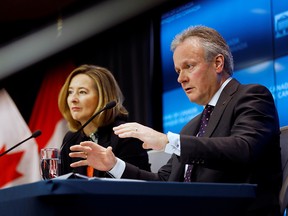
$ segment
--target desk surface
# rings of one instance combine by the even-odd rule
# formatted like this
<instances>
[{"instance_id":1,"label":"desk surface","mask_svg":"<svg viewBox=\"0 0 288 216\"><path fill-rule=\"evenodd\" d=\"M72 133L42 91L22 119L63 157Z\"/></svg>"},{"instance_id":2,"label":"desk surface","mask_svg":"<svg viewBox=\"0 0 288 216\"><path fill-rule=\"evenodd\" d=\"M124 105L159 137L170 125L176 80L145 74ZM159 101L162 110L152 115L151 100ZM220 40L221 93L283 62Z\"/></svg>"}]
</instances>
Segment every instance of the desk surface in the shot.
<instances>
[{"instance_id":1,"label":"desk surface","mask_svg":"<svg viewBox=\"0 0 288 216\"><path fill-rule=\"evenodd\" d=\"M243 214L256 195L256 185L244 184L231 184L197 183L161 182L154 182L123 180L94 180L69 179L65 180L47 180L0 190L0 209L1 215L26 215L25 212L29 215L69 215L90 214L94 212L112 215L122 213L125 215L145 215L157 212L167 215L181 214L181 211L186 212L183 207L188 206L189 210L197 215L219 215L223 216L228 215L239 216ZM141 212L136 214L134 210L140 210Z\"/></svg>"}]
</instances>

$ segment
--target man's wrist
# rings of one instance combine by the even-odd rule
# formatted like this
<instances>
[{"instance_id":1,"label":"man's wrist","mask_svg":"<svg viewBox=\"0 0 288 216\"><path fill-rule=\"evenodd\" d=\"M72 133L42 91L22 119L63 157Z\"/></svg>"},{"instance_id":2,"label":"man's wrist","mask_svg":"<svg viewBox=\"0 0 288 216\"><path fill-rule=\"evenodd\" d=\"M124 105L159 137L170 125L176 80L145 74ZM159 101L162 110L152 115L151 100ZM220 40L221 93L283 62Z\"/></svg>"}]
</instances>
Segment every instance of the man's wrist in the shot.
<instances>
[{"instance_id":1,"label":"man's wrist","mask_svg":"<svg viewBox=\"0 0 288 216\"><path fill-rule=\"evenodd\" d=\"M126 165L124 161L116 157L116 161L117 160L115 165L111 170L107 171L108 173L111 177L120 179L125 169Z\"/></svg>"},{"instance_id":2,"label":"man's wrist","mask_svg":"<svg viewBox=\"0 0 288 216\"><path fill-rule=\"evenodd\" d=\"M171 133L173 132L168 132L167 134L167 138L169 141L164 150L166 153L173 154L173 153L179 156L180 156L180 136L179 134Z\"/></svg>"}]
</instances>

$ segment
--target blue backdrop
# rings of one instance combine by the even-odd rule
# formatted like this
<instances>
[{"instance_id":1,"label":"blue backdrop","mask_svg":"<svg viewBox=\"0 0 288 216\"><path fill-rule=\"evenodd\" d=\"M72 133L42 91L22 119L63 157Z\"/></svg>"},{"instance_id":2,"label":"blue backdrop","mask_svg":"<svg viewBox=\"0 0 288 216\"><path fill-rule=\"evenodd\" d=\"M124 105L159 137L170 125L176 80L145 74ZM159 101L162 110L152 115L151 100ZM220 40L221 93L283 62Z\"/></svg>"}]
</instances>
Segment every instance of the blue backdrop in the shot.
<instances>
[{"instance_id":1,"label":"blue backdrop","mask_svg":"<svg viewBox=\"0 0 288 216\"><path fill-rule=\"evenodd\" d=\"M160 35L163 81L163 129L165 133L169 131L176 132L180 132L181 129L189 120L202 111L202 107L196 104L190 102L177 81L177 74L175 73L170 45L175 35L191 25L205 25L214 28L221 33L231 48L235 63L234 77L243 83L257 83L262 84L269 88L273 95L276 103L280 119L281 126L288 125L288 5L286 1L280 0L233 0L222 0L220 1L208 0L191 1L191 2L162 14Z\"/></svg>"}]
</instances>

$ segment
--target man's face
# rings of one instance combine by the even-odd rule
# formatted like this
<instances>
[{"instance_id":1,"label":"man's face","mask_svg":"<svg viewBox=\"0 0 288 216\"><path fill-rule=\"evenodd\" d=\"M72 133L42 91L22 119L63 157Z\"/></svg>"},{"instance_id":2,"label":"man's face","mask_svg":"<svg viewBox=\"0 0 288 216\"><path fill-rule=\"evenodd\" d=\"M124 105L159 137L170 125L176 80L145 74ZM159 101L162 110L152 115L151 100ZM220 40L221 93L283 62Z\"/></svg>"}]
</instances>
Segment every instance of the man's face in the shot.
<instances>
[{"instance_id":1,"label":"man's face","mask_svg":"<svg viewBox=\"0 0 288 216\"><path fill-rule=\"evenodd\" d=\"M174 52L173 57L175 69L178 75L178 79L177 80L181 85L184 91L191 102L194 102L200 105L206 105L217 91L220 86L220 80L219 71L217 65L216 57L212 62L206 62L204 50L200 43L198 39L194 38L189 38L179 45L177 47Z\"/></svg>"}]
</instances>

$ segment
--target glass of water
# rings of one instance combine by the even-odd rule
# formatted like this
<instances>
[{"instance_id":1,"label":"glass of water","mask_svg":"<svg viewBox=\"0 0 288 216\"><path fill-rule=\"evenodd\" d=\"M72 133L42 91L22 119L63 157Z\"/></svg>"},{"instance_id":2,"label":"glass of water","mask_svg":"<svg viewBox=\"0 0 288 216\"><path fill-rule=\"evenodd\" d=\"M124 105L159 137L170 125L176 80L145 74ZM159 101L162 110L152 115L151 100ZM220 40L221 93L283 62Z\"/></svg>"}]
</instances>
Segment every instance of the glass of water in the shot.
<instances>
[{"instance_id":1,"label":"glass of water","mask_svg":"<svg viewBox=\"0 0 288 216\"><path fill-rule=\"evenodd\" d=\"M42 148L40 152L40 170L41 176L43 180L50 179L54 178L59 176L60 162L60 153L59 149L55 148Z\"/></svg>"}]
</instances>

